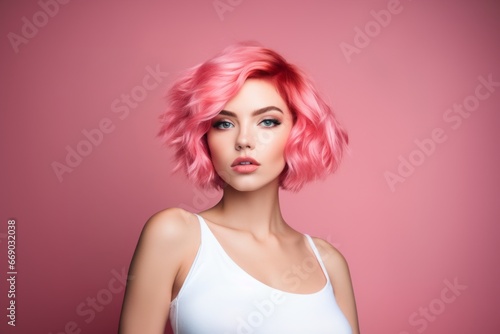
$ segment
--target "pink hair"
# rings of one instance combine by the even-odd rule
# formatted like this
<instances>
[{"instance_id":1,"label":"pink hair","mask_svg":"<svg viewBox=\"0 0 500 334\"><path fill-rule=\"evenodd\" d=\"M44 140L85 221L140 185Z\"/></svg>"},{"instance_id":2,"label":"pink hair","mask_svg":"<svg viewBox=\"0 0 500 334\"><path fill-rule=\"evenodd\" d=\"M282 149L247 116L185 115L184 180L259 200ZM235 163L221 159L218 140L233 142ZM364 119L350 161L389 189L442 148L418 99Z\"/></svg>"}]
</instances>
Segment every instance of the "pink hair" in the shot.
<instances>
[{"instance_id":1,"label":"pink hair","mask_svg":"<svg viewBox=\"0 0 500 334\"><path fill-rule=\"evenodd\" d=\"M228 47L213 58L188 70L181 78L176 81L167 93L168 104L166 111L161 117L162 126L159 135L165 143L174 147L177 164L173 171L182 169L195 184L207 188L213 187L220 188L224 183L214 170L205 136L211 125L211 121L223 108L230 99L234 97L248 78L261 78L270 80L278 90L294 116L294 123L284 152L286 165L280 179L281 188L296 191L309 181L323 177L335 171L347 146L348 136L336 119L332 110L319 95L311 80L300 70L275 52L256 44L240 43Z\"/></svg>"}]
</instances>

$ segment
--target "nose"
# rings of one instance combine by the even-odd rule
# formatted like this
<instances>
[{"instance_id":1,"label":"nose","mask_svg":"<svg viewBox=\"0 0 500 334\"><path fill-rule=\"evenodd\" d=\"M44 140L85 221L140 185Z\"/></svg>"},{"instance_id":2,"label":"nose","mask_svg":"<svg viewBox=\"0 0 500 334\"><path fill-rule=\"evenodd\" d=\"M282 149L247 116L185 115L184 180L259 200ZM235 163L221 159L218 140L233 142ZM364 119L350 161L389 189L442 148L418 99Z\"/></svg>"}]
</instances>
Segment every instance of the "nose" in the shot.
<instances>
[{"instance_id":1,"label":"nose","mask_svg":"<svg viewBox=\"0 0 500 334\"><path fill-rule=\"evenodd\" d=\"M250 130L246 128L240 128L240 130L238 133L235 143L235 149L238 151L245 149L251 149L255 148L254 137Z\"/></svg>"}]
</instances>

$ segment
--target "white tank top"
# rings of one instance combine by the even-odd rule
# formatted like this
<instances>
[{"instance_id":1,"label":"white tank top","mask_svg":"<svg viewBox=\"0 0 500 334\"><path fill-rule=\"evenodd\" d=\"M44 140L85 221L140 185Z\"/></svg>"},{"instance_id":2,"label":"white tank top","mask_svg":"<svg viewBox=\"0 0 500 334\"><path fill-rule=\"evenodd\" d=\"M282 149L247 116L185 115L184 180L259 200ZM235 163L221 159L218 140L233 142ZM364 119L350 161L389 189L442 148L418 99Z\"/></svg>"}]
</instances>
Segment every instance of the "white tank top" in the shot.
<instances>
[{"instance_id":1,"label":"white tank top","mask_svg":"<svg viewBox=\"0 0 500 334\"><path fill-rule=\"evenodd\" d=\"M201 243L197 254L183 285L170 307L170 320L175 334L284 334L292 333L311 334L326 333L351 334L351 327L336 302L332 286L321 258L310 236L306 237L327 279L327 283L320 291L309 294L299 294L278 290L270 287L251 276L235 263L224 250L211 231L202 217L197 215L200 223L201 235ZM290 275L287 279L301 279Z\"/></svg>"}]
</instances>

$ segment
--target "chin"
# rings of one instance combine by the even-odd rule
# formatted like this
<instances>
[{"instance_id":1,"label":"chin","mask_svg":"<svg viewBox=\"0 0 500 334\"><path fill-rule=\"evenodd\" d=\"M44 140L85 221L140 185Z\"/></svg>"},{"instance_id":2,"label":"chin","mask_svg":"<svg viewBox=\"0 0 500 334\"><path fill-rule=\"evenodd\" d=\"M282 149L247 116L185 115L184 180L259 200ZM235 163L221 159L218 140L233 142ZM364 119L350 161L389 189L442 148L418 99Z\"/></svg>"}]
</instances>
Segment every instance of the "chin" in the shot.
<instances>
[{"instance_id":1,"label":"chin","mask_svg":"<svg viewBox=\"0 0 500 334\"><path fill-rule=\"evenodd\" d=\"M279 183L278 179L269 180L268 182L260 180L259 181L249 179L251 180L239 180L236 182L226 183L225 188L229 187L237 191L242 192L250 192L260 190L264 188L272 188L276 187L279 188Z\"/></svg>"},{"instance_id":2,"label":"chin","mask_svg":"<svg viewBox=\"0 0 500 334\"><path fill-rule=\"evenodd\" d=\"M237 191L242 192L252 192L261 189L261 187L253 185L228 185L228 186Z\"/></svg>"}]
</instances>

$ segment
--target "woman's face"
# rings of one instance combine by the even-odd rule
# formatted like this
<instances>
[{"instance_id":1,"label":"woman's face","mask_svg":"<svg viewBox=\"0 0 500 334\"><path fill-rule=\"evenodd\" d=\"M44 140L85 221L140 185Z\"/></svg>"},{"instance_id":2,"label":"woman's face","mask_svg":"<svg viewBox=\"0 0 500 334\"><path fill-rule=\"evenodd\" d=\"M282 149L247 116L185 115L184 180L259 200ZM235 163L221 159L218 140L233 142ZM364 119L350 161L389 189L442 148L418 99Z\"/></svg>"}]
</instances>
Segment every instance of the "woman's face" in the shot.
<instances>
[{"instance_id":1,"label":"woman's face","mask_svg":"<svg viewBox=\"0 0 500 334\"><path fill-rule=\"evenodd\" d=\"M285 166L284 151L293 123L293 117L286 104L274 86L268 81L261 79L248 79L244 84L238 94L228 101L221 112L213 119L211 128L207 134L208 145L214 167L219 176L230 186L239 191L249 191L258 189L273 182L279 184L279 177Z\"/></svg>"}]
</instances>

